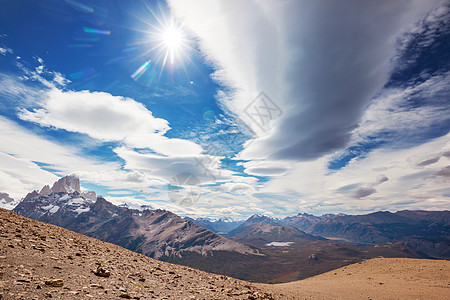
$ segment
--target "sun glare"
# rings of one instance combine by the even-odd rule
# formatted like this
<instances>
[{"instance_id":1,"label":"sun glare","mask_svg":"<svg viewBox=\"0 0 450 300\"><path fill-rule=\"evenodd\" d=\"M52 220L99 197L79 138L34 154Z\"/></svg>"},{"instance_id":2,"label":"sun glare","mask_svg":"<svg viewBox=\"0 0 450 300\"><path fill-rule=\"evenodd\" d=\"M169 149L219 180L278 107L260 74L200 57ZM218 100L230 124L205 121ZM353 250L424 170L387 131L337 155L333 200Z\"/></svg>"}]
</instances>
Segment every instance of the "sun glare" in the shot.
<instances>
[{"instance_id":1,"label":"sun glare","mask_svg":"<svg viewBox=\"0 0 450 300\"><path fill-rule=\"evenodd\" d=\"M184 33L181 27L179 27L174 23L170 23L160 29L159 36L159 45L165 52L164 64L168 59L172 64L176 60L180 60L184 53L186 46L186 38Z\"/></svg>"},{"instance_id":2,"label":"sun glare","mask_svg":"<svg viewBox=\"0 0 450 300\"><path fill-rule=\"evenodd\" d=\"M130 75L136 82L142 82L146 85L157 84L161 78L166 69L173 73L176 70L183 70L188 78L188 82L192 82L189 78L187 64L192 63L191 54L195 51L193 38L189 33L189 31L185 28L172 17L166 13L161 8L154 10L149 9L151 16L148 17L149 20L143 22L148 26L148 30L141 31L146 34L144 39L136 43L136 45L144 45L149 47L141 53L140 58L142 57L143 63ZM142 21L145 19L138 19Z\"/></svg>"},{"instance_id":3,"label":"sun glare","mask_svg":"<svg viewBox=\"0 0 450 300\"><path fill-rule=\"evenodd\" d=\"M179 48L182 44L183 40L183 35L180 29L175 27L176 26L172 26L163 31L162 35L162 39L164 44L168 51L169 50L175 50Z\"/></svg>"}]
</instances>

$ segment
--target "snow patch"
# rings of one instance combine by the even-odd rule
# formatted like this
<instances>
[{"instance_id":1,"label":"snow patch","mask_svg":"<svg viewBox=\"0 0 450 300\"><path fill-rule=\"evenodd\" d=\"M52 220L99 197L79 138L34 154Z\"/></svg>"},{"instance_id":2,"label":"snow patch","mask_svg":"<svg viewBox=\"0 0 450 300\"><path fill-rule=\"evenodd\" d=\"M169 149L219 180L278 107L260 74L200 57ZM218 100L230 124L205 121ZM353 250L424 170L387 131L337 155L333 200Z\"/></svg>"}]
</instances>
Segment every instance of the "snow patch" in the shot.
<instances>
[{"instance_id":1,"label":"snow patch","mask_svg":"<svg viewBox=\"0 0 450 300\"><path fill-rule=\"evenodd\" d=\"M52 214L56 213L59 209L61 207L57 206L53 206L49 211L50 214Z\"/></svg>"},{"instance_id":2,"label":"snow patch","mask_svg":"<svg viewBox=\"0 0 450 300\"><path fill-rule=\"evenodd\" d=\"M279 246L277 247L284 246L291 246L289 245L293 244L293 242L272 242L265 245L270 246Z\"/></svg>"}]
</instances>

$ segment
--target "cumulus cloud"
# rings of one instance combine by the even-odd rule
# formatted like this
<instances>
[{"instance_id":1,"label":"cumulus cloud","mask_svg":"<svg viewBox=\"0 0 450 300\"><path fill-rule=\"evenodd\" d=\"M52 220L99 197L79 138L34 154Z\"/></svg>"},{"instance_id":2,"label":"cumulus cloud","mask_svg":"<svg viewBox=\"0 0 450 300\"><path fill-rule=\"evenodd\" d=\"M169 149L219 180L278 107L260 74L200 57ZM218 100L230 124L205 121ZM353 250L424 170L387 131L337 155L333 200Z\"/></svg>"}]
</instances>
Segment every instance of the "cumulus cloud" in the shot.
<instances>
[{"instance_id":1,"label":"cumulus cloud","mask_svg":"<svg viewBox=\"0 0 450 300\"><path fill-rule=\"evenodd\" d=\"M305 160L317 158L345 146L349 140L371 98L382 88L388 77L391 69L389 63L396 53L397 39L436 6L437 1L288 1L190 1L172 0L168 2L179 19L199 37L201 50L217 69L212 77L229 88L229 92L222 92L219 99L224 108L247 121L260 136L244 150L242 158L253 159L257 158L296 159ZM270 131L262 132L245 113L245 108L262 90L285 112Z\"/></svg>"},{"instance_id":2,"label":"cumulus cloud","mask_svg":"<svg viewBox=\"0 0 450 300\"><path fill-rule=\"evenodd\" d=\"M162 155L179 156L186 156L198 154L202 151L201 147L190 141L179 139L169 139L163 135L170 129L167 121L153 116L151 112L141 103L129 98L114 96L108 93L84 91L64 91L54 88L47 92L41 104L42 108L30 110L24 109L20 112L19 117L24 120L37 123L42 126L52 127L86 134L91 137L103 141L116 141L123 142L131 147L144 148L149 148Z\"/></svg>"},{"instance_id":3,"label":"cumulus cloud","mask_svg":"<svg viewBox=\"0 0 450 300\"><path fill-rule=\"evenodd\" d=\"M53 169L55 173L63 176L79 170L93 171L98 172L109 172L120 168L120 164L108 162L101 162L86 158L79 154L75 148L63 146L36 135L4 117L0 116L0 152L0 164L2 167L2 171L0 175L0 190L8 193L16 199L20 199L28 192L35 189L39 189L44 185L55 181L57 177L54 173L44 169Z\"/></svg>"},{"instance_id":4,"label":"cumulus cloud","mask_svg":"<svg viewBox=\"0 0 450 300\"><path fill-rule=\"evenodd\" d=\"M219 164L206 166L200 163L199 162L203 159L209 161L217 159L216 157L208 155L173 157L162 156L149 153L143 153L124 147L114 148L114 152L125 161L124 169L146 172L151 172L152 176L161 180L166 183L178 174L184 173L191 174L199 179L203 183L218 181L226 181L231 179L234 173L228 170L221 170Z\"/></svg>"}]
</instances>

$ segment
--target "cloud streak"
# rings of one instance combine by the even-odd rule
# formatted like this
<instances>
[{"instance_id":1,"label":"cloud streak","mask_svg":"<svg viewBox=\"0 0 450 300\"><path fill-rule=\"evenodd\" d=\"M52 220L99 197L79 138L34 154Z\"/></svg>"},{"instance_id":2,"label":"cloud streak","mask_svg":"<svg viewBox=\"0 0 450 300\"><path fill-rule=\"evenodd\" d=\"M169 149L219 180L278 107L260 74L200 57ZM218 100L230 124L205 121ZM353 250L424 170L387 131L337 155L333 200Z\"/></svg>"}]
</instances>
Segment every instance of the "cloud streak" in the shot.
<instances>
[{"instance_id":1,"label":"cloud streak","mask_svg":"<svg viewBox=\"0 0 450 300\"><path fill-rule=\"evenodd\" d=\"M199 38L202 51L217 69L212 77L232 90L223 94L219 100L228 111L239 116L259 132L259 137L245 149L241 157L245 159L282 159L305 160L315 159L344 147L348 142L370 100L385 84L391 70L390 60L396 55L397 39L436 6L439 1L339 1L186 1L172 0L168 2L175 13ZM272 130L262 133L244 113L245 107L261 90L268 94L284 112L278 124Z\"/></svg>"}]
</instances>

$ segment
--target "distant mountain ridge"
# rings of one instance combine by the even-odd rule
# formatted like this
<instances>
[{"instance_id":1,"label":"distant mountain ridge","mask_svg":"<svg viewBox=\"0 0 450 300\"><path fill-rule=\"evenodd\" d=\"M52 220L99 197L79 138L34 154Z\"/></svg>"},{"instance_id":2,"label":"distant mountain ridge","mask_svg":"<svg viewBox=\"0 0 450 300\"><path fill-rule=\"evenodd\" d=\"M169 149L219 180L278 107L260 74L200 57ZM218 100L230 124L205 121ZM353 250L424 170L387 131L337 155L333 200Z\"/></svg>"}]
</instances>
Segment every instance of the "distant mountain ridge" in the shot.
<instances>
[{"instance_id":1,"label":"distant mountain ridge","mask_svg":"<svg viewBox=\"0 0 450 300\"><path fill-rule=\"evenodd\" d=\"M305 241L305 238L312 236L339 240L361 245L373 245L391 243L402 243L429 256L439 258L450 258L450 211L409 211L405 210L394 213L384 211L361 215L330 214L318 216L302 213L282 219L276 219L261 215L253 215L239 226L227 235L237 241L260 247L264 241L272 240L273 241ZM306 236L293 232L292 227L297 229Z\"/></svg>"},{"instance_id":2,"label":"distant mountain ridge","mask_svg":"<svg viewBox=\"0 0 450 300\"><path fill-rule=\"evenodd\" d=\"M330 238L339 238L358 243L373 244L378 244L398 242L402 242L422 252L435 257L450 258L450 211L401 211L394 213L385 211L372 213L365 215L352 215L336 216L332 218L326 218L316 223L306 231L312 234Z\"/></svg>"},{"instance_id":3,"label":"distant mountain ridge","mask_svg":"<svg viewBox=\"0 0 450 300\"><path fill-rule=\"evenodd\" d=\"M185 220L191 221L196 224L200 226L222 235L229 233L229 232L237 227L244 222L243 220L237 221L222 218L217 220L213 220L206 218L198 218L194 219L189 217L184 217Z\"/></svg>"},{"instance_id":4,"label":"distant mountain ridge","mask_svg":"<svg viewBox=\"0 0 450 300\"><path fill-rule=\"evenodd\" d=\"M281 226L281 224L279 220L264 215L256 214L255 214L246 220L236 228L229 232L228 235L230 236L234 236L243 231L247 228L251 227L253 225L259 225L268 224L274 226Z\"/></svg>"},{"instance_id":5,"label":"distant mountain ridge","mask_svg":"<svg viewBox=\"0 0 450 300\"><path fill-rule=\"evenodd\" d=\"M326 218L331 218L335 216L335 215L330 214L321 216L317 216L305 213L299 213L299 214L292 216L285 217L285 218L280 221L284 225L288 225L296 228L303 231L307 231L310 227L319 222L323 219Z\"/></svg>"},{"instance_id":6,"label":"distant mountain ridge","mask_svg":"<svg viewBox=\"0 0 450 300\"><path fill-rule=\"evenodd\" d=\"M276 219L266 216L257 214L252 216L236 228L228 233L226 236L234 240L257 247L262 247L274 242L277 243L281 242L284 243L305 242L320 239L320 238L311 235L291 226L286 225L282 225L282 220Z\"/></svg>"},{"instance_id":7,"label":"distant mountain ridge","mask_svg":"<svg viewBox=\"0 0 450 300\"><path fill-rule=\"evenodd\" d=\"M49 195L48 189L44 187L42 195L36 191L31 192L15 207L13 211L27 217L60 226L98 239L116 244L151 257L158 258L162 256L176 255L180 256L187 251L192 251L206 256L213 251L234 251L242 254L259 255L258 251L248 246L227 239L211 231L185 220L170 212L162 210L148 210L140 211L121 206L117 206L107 201L101 196L94 201L92 199L92 193L80 193L79 180L74 177L68 178L64 177L54 184Z\"/></svg>"}]
</instances>

